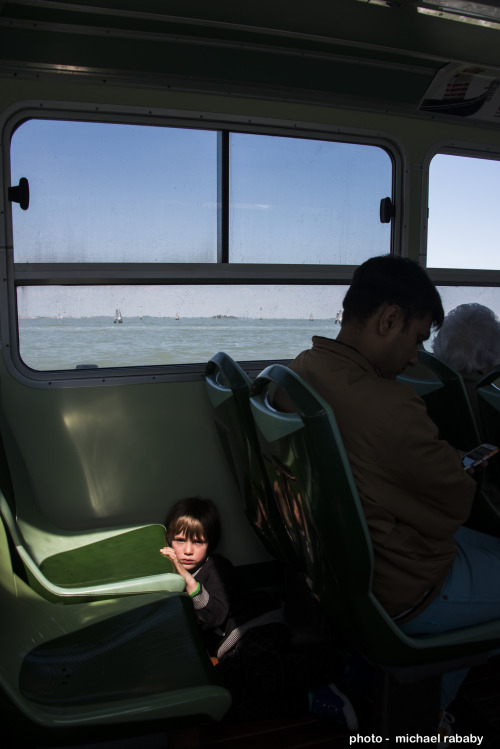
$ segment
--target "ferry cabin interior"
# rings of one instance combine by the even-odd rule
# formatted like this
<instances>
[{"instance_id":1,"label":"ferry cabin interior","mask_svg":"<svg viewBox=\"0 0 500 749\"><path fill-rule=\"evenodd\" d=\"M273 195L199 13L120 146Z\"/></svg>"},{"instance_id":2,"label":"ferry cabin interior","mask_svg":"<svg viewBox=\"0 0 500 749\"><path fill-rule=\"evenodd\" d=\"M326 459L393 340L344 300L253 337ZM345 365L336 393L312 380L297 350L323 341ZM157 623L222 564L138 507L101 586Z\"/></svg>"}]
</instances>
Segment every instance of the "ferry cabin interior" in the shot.
<instances>
[{"instance_id":1,"label":"ferry cabin interior","mask_svg":"<svg viewBox=\"0 0 500 749\"><path fill-rule=\"evenodd\" d=\"M206 362L225 349L252 380L270 363L287 361L307 345L314 332L335 336L335 315L355 267L370 256L391 252L419 260L437 283L447 306L466 300L495 305L499 283L497 202L500 161L500 2L452 0L323 0L238 3L191 0L15 0L0 3L1 236L0 356L1 497L0 551L2 732L46 746L139 736L143 746L175 746L177 727L202 725L198 746L229 734L223 719L230 702L200 644L189 603L172 568L157 554L166 511L177 499L197 494L216 500L224 522L220 549L255 586L282 584L282 561L251 522L220 438L205 381ZM346 730L309 719L274 734L273 745L298 746L305 731L311 744L347 746ZM482 714L479 733L495 730L487 711L493 686L481 680ZM441 200L437 186L441 165L454 167ZM388 729L368 716L361 733ZM474 238L464 252L455 239L457 231ZM290 324L271 334L266 324L284 319ZM246 318L235 342L226 331ZM405 709L390 691L392 712ZM304 344L294 335L306 319ZM168 338L156 320L170 325ZM126 339L133 321L137 338ZM443 212L443 229L432 223Z\"/></svg>"}]
</instances>

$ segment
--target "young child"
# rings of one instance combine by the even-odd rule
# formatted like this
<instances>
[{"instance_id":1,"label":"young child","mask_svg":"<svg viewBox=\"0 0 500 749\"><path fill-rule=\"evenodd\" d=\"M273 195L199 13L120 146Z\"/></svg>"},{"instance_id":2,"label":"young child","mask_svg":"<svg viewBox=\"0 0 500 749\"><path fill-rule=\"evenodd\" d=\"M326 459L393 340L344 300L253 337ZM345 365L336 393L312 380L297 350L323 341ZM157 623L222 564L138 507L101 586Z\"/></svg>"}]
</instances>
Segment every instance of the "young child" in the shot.
<instances>
[{"instance_id":1,"label":"young child","mask_svg":"<svg viewBox=\"0 0 500 749\"><path fill-rule=\"evenodd\" d=\"M201 628L208 653L216 657L219 675L233 698L232 714L239 719L248 719L293 715L308 707L317 714L343 724L353 731L359 726L349 699L332 684L323 687L332 667L324 653L319 669L311 668L310 659L289 652L290 636L279 602L263 592L246 590L237 582L235 569L229 560L214 552L221 535L220 515L212 500L193 497L181 500L172 507L166 518L167 546L159 551L171 559L176 569L186 582L186 591L192 599L196 617ZM316 682L311 691L312 680Z\"/></svg>"},{"instance_id":2,"label":"young child","mask_svg":"<svg viewBox=\"0 0 500 749\"><path fill-rule=\"evenodd\" d=\"M289 635L279 603L266 594L243 590L237 583L234 568L230 561L214 552L220 538L221 527L218 509L211 500L193 497L181 500L174 505L168 514L166 521L168 547L161 549L161 553L171 559L178 572L186 581L186 591L192 599L197 620L203 632L205 644L209 653L220 661L231 651L241 652L247 643L259 641L262 649L282 651L288 643Z\"/></svg>"}]
</instances>

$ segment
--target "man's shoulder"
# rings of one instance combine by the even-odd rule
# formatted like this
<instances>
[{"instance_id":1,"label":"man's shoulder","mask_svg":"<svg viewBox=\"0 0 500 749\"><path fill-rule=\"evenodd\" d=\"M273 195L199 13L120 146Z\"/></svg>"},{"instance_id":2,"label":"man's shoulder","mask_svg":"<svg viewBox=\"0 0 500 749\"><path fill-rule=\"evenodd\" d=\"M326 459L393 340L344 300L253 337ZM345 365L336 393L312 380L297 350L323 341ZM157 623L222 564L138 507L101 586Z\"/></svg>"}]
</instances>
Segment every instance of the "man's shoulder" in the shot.
<instances>
[{"instance_id":1,"label":"man's shoulder","mask_svg":"<svg viewBox=\"0 0 500 749\"><path fill-rule=\"evenodd\" d=\"M313 369L334 369L340 366L344 366L349 360L353 352L348 351L346 347L334 339L320 336L313 336L311 347L300 352L289 366L300 374L300 370L309 368Z\"/></svg>"},{"instance_id":2,"label":"man's shoulder","mask_svg":"<svg viewBox=\"0 0 500 749\"><path fill-rule=\"evenodd\" d=\"M412 385L395 380L364 375L344 384L338 382L338 399L344 398L347 404L357 402L360 409L379 416L382 411L389 417L392 413L395 419L402 418L402 411L407 415L403 418L409 418L411 413L416 418L421 417L427 419L427 413L425 404Z\"/></svg>"},{"instance_id":3,"label":"man's shoulder","mask_svg":"<svg viewBox=\"0 0 500 749\"><path fill-rule=\"evenodd\" d=\"M410 400L418 397L413 386L402 382L381 377L373 365L358 351L350 346L335 340L314 335L312 348L303 351L290 363L289 367L311 385L315 382L322 381L342 390L349 388L363 390L374 390L382 396L390 397L399 400Z\"/></svg>"},{"instance_id":4,"label":"man's shoulder","mask_svg":"<svg viewBox=\"0 0 500 749\"><path fill-rule=\"evenodd\" d=\"M316 354L313 349L303 352L290 364L291 368L311 386L332 406L334 413L350 411L354 415L365 418L369 415L379 419L383 412L391 413L406 409L426 417L425 405L412 385L380 377L374 368L355 351L351 352L348 347L338 344L334 347L329 345L321 354Z\"/></svg>"}]
</instances>

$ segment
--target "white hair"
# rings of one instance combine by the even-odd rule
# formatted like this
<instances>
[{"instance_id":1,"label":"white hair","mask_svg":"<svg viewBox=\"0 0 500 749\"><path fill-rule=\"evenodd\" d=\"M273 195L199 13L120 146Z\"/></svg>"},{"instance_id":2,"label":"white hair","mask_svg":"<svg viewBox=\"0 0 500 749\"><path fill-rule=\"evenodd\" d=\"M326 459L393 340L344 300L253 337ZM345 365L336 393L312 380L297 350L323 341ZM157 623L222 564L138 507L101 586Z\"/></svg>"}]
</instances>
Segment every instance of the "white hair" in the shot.
<instances>
[{"instance_id":1,"label":"white hair","mask_svg":"<svg viewBox=\"0 0 500 749\"><path fill-rule=\"evenodd\" d=\"M500 365L500 321L492 310L478 303L461 304L447 314L442 325L433 342L433 353L441 360L459 372L465 374L486 372Z\"/></svg>"}]
</instances>

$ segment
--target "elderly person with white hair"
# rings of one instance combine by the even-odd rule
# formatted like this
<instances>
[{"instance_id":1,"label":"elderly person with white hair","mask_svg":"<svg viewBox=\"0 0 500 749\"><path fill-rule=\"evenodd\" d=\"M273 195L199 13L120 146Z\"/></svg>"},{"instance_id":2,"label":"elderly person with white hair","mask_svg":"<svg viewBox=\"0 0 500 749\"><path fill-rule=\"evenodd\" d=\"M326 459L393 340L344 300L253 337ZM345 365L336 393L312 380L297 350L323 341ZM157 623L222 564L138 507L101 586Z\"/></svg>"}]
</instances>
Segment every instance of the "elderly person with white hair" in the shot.
<instances>
[{"instance_id":1,"label":"elderly person with white hair","mask_svg":"<svg viewBox=\"0 0 500 749\"><path fill-rule=\"evenodd\" d=\"M469 303L459 305L447 314L440 329L433 342L433 352L436 357L459 372L462 376L473 412L480 427L481 421L476 385L480 378L495 367L500 367L500 320L491 309L478 303ZM483 487L495 504L500 506L499 466L495 464L493 472L486 475Z\"/></svg>"},{"instance_id":2,"label":"elderly person with white hair","mask_svg":"<svg viewBox=\"0 0 500 749\"><path fill-rule=\"evenodd\" d=\"M481 376L496 366L500 365L500 321L491 309L478 303L460 304L447 314L440 329L433 342L433 352L437 357L462 374L475 376L476 381Z\"/></svg>"}]
</instances>

